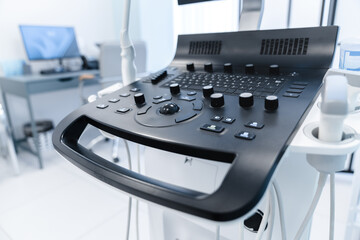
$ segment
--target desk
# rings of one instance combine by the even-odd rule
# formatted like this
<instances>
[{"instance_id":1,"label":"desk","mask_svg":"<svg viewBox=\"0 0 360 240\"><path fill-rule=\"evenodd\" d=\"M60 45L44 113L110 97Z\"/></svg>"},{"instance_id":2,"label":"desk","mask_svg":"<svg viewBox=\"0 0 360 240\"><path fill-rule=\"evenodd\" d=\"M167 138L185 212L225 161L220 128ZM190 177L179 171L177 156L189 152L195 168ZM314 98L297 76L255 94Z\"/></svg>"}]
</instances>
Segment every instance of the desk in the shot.
<instances>
[{"instance_id":1,"label":"desk","mask_svg":"<svg viewBox=\"0 0 360 240\"><path fill-rule=\"evenodd\" d=\"M10 111L7 101L6 94L10 94L25 98L29 110L30 120L36 151L34 154L37 156L40 168L43 168L43 161L40 150L39 145L39 141L38 134L35 127L35 120L32 106L30 98L31 95L40 93L54 91L58 90L78 87L78 77L83 74L89 74L98 75L100 71L96 70L88 70L84 71L79 71L75 72L65 73L46 75L28 75L9 77L1 77L0 82L4 104L4 108L9 121L9 125L16 148L18 145L14 135L14 130L11 118ZM98 83L98 79L96 78L90 81L86 81L86 85Z\"/></svg>"}]
</instances>

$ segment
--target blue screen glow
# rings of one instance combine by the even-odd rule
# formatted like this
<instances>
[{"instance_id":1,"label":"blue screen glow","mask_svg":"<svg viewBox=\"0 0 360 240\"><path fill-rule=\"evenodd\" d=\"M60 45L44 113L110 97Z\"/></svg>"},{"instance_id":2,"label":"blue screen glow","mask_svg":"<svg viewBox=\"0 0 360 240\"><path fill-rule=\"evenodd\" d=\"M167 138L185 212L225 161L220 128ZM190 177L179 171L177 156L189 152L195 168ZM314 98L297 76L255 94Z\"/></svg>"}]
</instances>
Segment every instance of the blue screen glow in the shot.
<instances>
[{"instance_id":1,"label":"blue screen glow","mask_svg":"<svg viewBox=\"0 0 360 240\"><path fill-rule=\"evenodd\" d=\"M21 25L20 29L25 47L29 60L40 60L55 59L64 58L79 57L80 55L76 40L74 29L71 27L61 27L39 26L29 26Z\"/></svg>"}]
</instances>

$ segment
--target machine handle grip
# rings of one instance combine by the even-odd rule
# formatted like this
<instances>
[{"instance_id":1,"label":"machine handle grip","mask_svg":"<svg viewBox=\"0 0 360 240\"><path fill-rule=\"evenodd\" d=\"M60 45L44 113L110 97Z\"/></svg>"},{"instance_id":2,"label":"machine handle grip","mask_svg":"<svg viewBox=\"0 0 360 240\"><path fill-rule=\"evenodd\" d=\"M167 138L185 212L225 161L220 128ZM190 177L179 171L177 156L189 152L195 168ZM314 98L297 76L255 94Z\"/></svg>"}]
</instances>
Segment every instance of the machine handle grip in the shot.
<instances>
[{"instance_id":1,"label":"machine handle grip","mask_svg":"<svg viewBox=\"0 0 360 240\"><path fill-rule=\"evenodd\" d=\"M243 215L252 209L261 198L263 192L253 193L251 189L247 189L249 196L244 196L244 189L243 184L245 175L239 174L239 170L234 170L234 163L231 167L221 185L213 194L206 194L160 181L140 174L114 164L102 158L79 144L79 140L87 125L89 124L106 131L106 127L100 125L92 119L86 116L77 117L73 113L63 120L55 129L53 136L53 142L55 149L75 165L95 177L113 186L130 194L149 201L174 209L204 218L219 221L226 221L235 219ZM252 204L249 204L248 197L253 199ZM238 182L238 189L232 182ZM257 195L254 200L254 194Z\"/></svg>"}]
</instances>

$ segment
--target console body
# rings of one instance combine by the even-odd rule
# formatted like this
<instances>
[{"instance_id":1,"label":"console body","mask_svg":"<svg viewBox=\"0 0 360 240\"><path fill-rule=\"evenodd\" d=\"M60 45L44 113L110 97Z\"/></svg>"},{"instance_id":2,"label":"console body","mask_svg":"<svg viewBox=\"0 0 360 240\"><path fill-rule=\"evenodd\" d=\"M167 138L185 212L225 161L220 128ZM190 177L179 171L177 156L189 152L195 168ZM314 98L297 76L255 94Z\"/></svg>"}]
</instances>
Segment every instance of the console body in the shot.
<instances>
[{"instance_id":1,"label":"console body","mask_svg":"<svg viewBox=\"0 0 360 240\"><path fill-rule=\"evenodd\" d=\"M298 128L312 105L322 83L322 79L332 60L337 34L338 27L312 28L187 35L179 36L177 52L173 62L165 70L142 79L96 101L80 108L69 115L56 127L53 137L53 142L57 151L80 168L99 179L130 194L157 204L206 219L217 221L229 221L242 217L254 208L262 198L285 152ZM230 167L218 188L213 193L207 193L182 187L133 172L105 160L78 144L78 140L88 124L119 137L154 148L193 157L228 163ZM243 92L253 93L253 104L248 107L239 106L239 95ZM214 84L214 92L221 94L204 97L202 91L203 85ZM277 105L270 101L275 99L265 99L269 95L277 97Z\"/></svg>"}]
</instances>

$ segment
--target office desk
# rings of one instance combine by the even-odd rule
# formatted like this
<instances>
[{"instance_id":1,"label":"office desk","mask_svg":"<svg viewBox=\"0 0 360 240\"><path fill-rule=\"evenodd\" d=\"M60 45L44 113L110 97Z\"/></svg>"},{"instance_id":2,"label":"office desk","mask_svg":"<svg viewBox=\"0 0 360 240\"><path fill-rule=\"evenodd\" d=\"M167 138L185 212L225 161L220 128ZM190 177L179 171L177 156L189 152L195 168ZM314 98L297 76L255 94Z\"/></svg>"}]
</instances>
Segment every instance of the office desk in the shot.
<instances>
[{"instance_id":1,"label":"office desk","mask_svg":"<svg viewBox=\"0 0 360 240\"><path fill-rule=\"evenodd\" d=\"M35 119L31 102L30 97L31 95L46 92L78 87L78 77L83 74L92 74L96 76L100 74L98 70L87 70L85 71L79 71L75 72L65 73L46 75L28 75L9 77L1 77L0 82L6 115L8 116L10 130L16 147L18 146L18 141L15 140L14 131L7 99L7 94L15 95L21 97L25 98L29 111L31 127L35 145L36 149L35 155L37 156L40 168L43 168L43 161L40 150L39 145L39 140L38 135L35 124ZM86 81L85 85L94 84L98 84L98 78L94 78L94 80Z\"/></svg>"}]
</instances>

